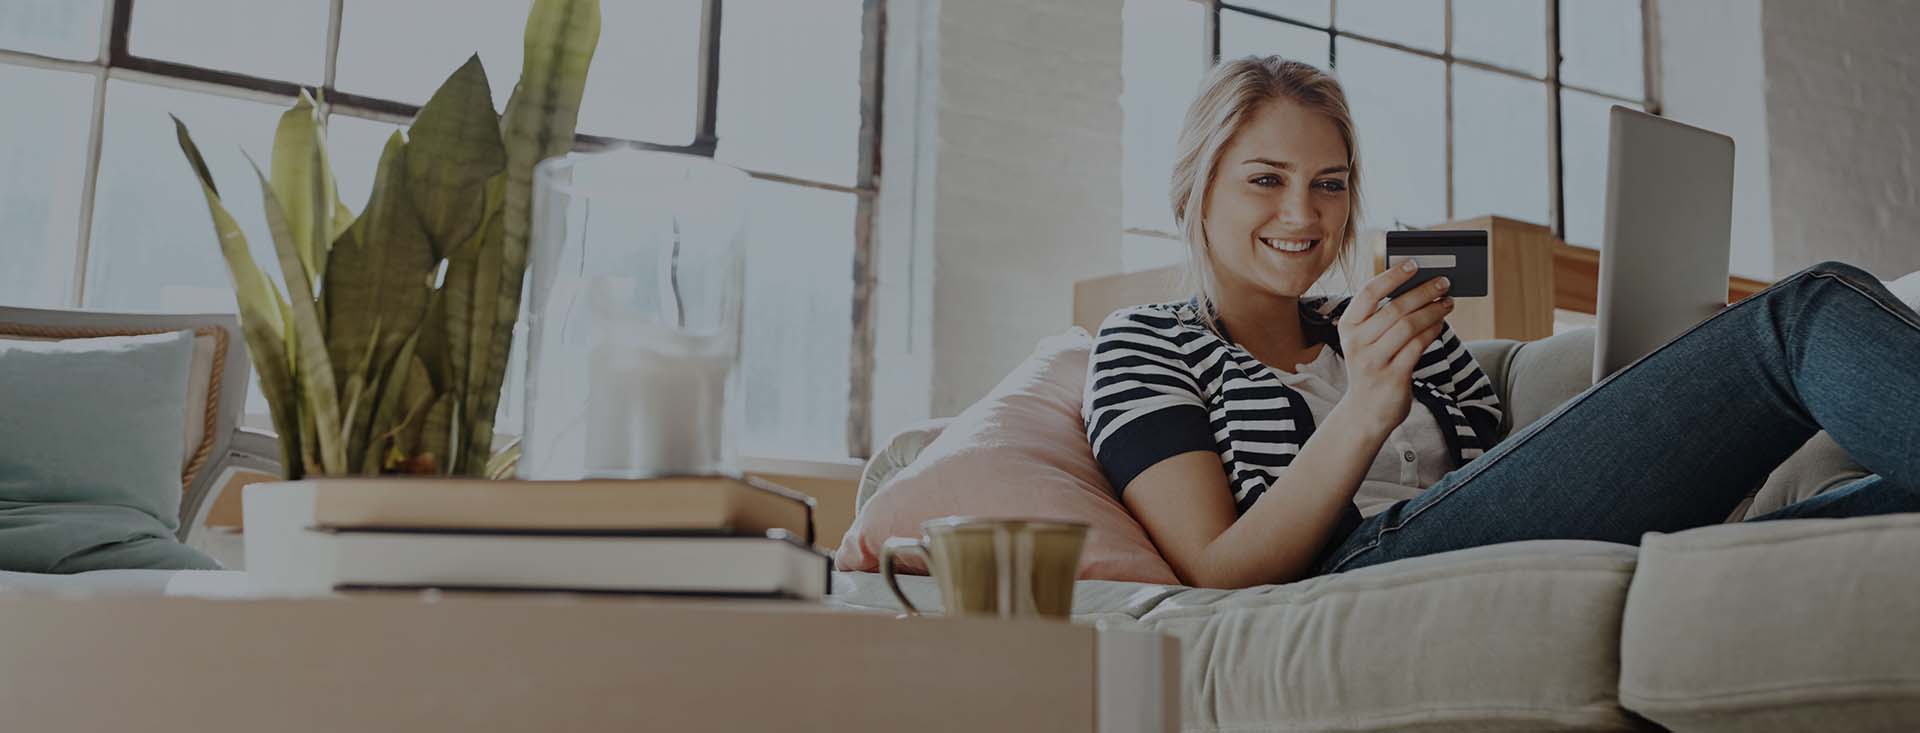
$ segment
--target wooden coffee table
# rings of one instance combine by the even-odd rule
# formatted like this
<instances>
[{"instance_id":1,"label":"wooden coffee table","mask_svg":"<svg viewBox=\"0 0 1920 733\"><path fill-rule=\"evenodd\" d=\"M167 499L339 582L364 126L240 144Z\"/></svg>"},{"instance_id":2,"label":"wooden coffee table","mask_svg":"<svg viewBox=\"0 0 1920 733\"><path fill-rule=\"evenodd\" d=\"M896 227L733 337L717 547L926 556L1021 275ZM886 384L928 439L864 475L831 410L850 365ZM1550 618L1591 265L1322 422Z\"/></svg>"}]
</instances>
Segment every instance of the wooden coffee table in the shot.
<instances>
[{"instance_id":1,"label":"wooden coffee table","mask_svg":"<svg viewBox=\"0 0 1920 733\"><path fill-rule=\"evenodd\" d=\"M912 618L798 602L691 600L561 595L408 595L272 600L123 597L69 598L0 593L0 707L19 730L261 731L413 730L480 731L736 730L937 731L1031 730L1105 732L1179 730L1179 643L1168 635L1041 620Z\"/></svg>"}]
</instances>

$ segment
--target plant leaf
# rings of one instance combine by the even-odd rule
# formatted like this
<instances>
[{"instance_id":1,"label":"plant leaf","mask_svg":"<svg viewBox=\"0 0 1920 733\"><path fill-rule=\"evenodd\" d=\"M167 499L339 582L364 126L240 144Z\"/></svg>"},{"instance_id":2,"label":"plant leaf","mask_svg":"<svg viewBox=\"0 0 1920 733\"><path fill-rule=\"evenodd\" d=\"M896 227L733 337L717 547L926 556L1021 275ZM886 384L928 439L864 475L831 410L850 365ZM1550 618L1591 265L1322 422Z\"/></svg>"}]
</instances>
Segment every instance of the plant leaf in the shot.
<instances>
[{"instance_id":1,"label":"plant leaf","mask_svg":"<svg viewBox=\"0 0 1920 733\"><path fill-rule=\"evenodd\" d=\"M454 410L455 397L448 393L440 397L428 411L423 420L415 448L409 457L422 456L431 456L438 461L443 473L450 470L447 463L451 441L449 435L455 429Z\"/></svg>"},{"instance_id":2,"label":"plant leaf","mask_svg":"<svg viewBox=\"0 0 1920 733\"><path fill-rule=\"evenodd\" d=\"M434 254L405 191L405 165L411 148L396 131L386 142L367 207L346 233L337 240L328 259L326 286L328 317L327 344L335 358L336 377L344 382L347 368L366 360L385 369L406 340L419 328L431 294L430 280L435 268Z\"/></svg>"},{"instance_id":3,"label":"plant leaf","mask_svg":"<svg viewBox=\"0 0 1920 733\"><path fill-rule=\"evenodd\" d=\"M313 412L307 408L303 400L303 407L300 413L302 424L300 432L300 450L303 473L317 475L328 475L318 456L319 451L315 437L321 433L317 426Z\"/></svg>"},{"instance_id":4,"label":"plant leaf","mask_svg":"<svg viewBox=\"0 0 1920 733\"><path fill-rule=\"evenodd\" d=\"M297 398L292 381L290 364L283 343L283 300L254 261L242 230L222 204L210 172L184 124L175 116L176 138L195 173L207 203L220 249L233 283L243 339L267 400L279 440L283 471L289 479L298 479L302 472L297 448L301 434Z\"/></svg>"},{"instance_id":5,"label":"plant leaf","mask_svg":"<svg viewBox=\"0 0 1920 733\"><path fill-rule=\"evenodd\" d=\"M374 402L378 394L378 378L373 361L374 350L373 344L378 342L381 331L381 325L377 320L368 336L369 344L360 362L354 366L345 383L343 394L343 407L342 440L346 448L346 459L349 466L361 465L366 449L374 413Z\"/></svg>"},{"instance_id":6,"label":"plant leaf","mask_svg":"<svg viewBox=\"0 0 1920 733\"><path fill-rule=\"evenodd\" d=\"M403 344L395 359L383 371L378 380L378 391L366 432L370 436L361 463L375 467L366 472L378 473L385 451L380 445L388 439L407 414L408 406L404 400L407 386L412 378L412 370L419 367L415 352L421 333L417 330ZM423 323L422 328L431 327L428 323Z\"/></svg>"},{"instance_id":7,"label":"plant leaf","mask_svg":"<svg viewBox=\"0 0 1920 733\"><path fill-rule=\"evenodd\" d=\"M293 106L280 117L275 136L270 164L272 186L282 205L299 259L310 276L317 277L325 272L325 256L333 240L335 186L325 152L324 135L313 100L303 91Z\"/></svg>"},{"instance_id":8,"label":"plant leaf","mask_svg":"<svg viewBox=\"0 0 1920 733\"><path fill-rule=\"evenodd\" d=\"M467 320L467 350L464 356L455 355L465 363L464 374L466 382L460 391L465 431L470 437L483 431L479 413L484 409L491 355L499 335L495 322L497 315L495 304L504 297L501 288L504 253L500 243L502 228L496 216L484 229L483 241L473 255L472 283L470 308L463 315ZM471 465L466 459L471 457L471 447L455 443L453 449L461 452L451 455L450 464L458 470ZM491 414L484 417L486 432L490 434Z\"/></svg>"},{"instance_id":9,"label":"plant leaf","mask_svg":"<svg viewBox=\"0 0 1920 733\"><path fill-rule=\"evenodd\" d=\"M601 31L600 0L535 0L525 27L522 71L502 121L507 152L507 182L504 199L498 293L486 357L471 367L480 371L479 388L469 393L474 399L466 406L470 422L467 465L479 471L489 455L493 420L520 305L531 222L534 166L542 160L567 153L572 148L580 104Z\"/></svg>"},{"instance_id":10,"label":"plant leaf","mask_svg":"<svg viewBox=\"0 0 1920 733\"><path fill-rule=\"evenodd\" d=\"M446 256L449 249L470 239L483 223L480 213L487 181L504 169L507 159L487 77L477 54L460 67L437 90L417 116L409 130L406 187L432 244L436 259Z\"/></svg>"},{"instance_id":11,"label":"plant leaf","mask_svg":"<svg viewBox=\"0 0 1920 733\"><path fill-rule=\"evenodd\" d=\"M346 474L345 447L339 439L342 426L335 378L309 276L295 251L296 245L282 208L265 173L254 163L254 168L260 182L265 213L288 288L288 298L294 318L291 331L297 339L298 367L295 374L304 406L303 413L311 413L311 425L317 432L319 467L328 475Z\"/></svg>"}]
</instances>

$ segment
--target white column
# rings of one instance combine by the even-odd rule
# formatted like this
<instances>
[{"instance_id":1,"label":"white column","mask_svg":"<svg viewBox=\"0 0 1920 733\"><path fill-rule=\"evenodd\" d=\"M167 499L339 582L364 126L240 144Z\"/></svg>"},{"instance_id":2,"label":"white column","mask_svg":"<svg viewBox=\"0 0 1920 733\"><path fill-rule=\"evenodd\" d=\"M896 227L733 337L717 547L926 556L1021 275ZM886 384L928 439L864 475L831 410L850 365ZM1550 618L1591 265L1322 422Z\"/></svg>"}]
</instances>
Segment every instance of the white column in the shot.
<instances>
[{"instance_id":1,"label":"white column","mask_svg":"<svg viewBox=\"0 0 1920 733\"><path fill-rule=\"evenodd\" d=\"M1117 0L936 0L896 0L890 4L880 230L880 284L874 436L878 442L915 418L955 414L976 400L1027 355L1036 341L1071 324L1071 285L1077 279L1118 272L1121 266L1121 5Z\"/></svg>"}]
</instances>

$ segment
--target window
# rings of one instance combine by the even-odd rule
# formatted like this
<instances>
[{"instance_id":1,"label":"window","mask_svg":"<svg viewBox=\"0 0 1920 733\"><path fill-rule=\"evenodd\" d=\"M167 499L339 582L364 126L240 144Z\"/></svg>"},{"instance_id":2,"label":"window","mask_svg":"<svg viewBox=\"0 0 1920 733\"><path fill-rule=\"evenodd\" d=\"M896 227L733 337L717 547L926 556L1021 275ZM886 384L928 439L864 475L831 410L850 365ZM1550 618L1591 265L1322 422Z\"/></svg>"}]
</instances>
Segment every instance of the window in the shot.
<instances>
[{"instance_id":1,"label":"window","mask_svg":"<svg viewBox=\"0 0 1920 733\"><path fill-rule=\"evenodd\" d=\"M1125 62L1126 156L1125 261L1129 270L1157 266L1182 257L1165 196L1180 119L1204 70L1217 58L1274 53L1329 69L1343 82L1356 119L1365 175L1367 229L1428 225L1489 213L1547 225L1568 242L1598 247L1605 181L1606 109L1615 104L1658 112L1649 69L1644 0L1127 0ZM1215 35L1204 30L1210 13Z\"/></svg>"},{"instance_id":2,"label":"window","mask_svg":"<svg viewBox=\"0 0 1920 733\"><path fill-rule=\"evenodd\" d=\"M321 92L333 164L349 207L362 209L384 136L405 125L435 87L471 53L480 53L501 109L519 72L521 32L531 0L8 0L0 4L0 99L0 185L0 305L120 310L231 312L235 306L207 213L166 115L175 114L189 125L263 266L275 266L247 155L266 165L276 118L303 88ZM631 145L712 157L753 175L744 368L749 429L742 446L748 455L841 458L866 450L871 343L863 294L870 291L868 223L876 190L880 0L608 0L602 4L603 30L581 112L579 148ZM517 432L523 359L517 352L503 399L500 430ZM255 391L248 408L264 426L266 406Z\"/></svg>"}]
</instances>

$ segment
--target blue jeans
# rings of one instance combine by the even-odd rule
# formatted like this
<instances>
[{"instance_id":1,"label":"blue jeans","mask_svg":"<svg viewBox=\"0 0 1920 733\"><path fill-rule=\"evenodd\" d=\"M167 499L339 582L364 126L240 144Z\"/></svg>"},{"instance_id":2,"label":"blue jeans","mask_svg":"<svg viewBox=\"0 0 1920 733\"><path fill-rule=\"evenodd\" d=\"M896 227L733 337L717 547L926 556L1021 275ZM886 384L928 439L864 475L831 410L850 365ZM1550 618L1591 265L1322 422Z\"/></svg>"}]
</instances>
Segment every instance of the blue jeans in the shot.
<instances>
[{"instance_id":1,"label":"blue jeans","mask_svg":"<svg viewBox=\"0 0 1920 733\"><path fill-rule=\"evenodd\" d=\"M1920 317L1868 273L1845 263L1827 262L1808 268L1720 312L1578 395L1422 492L1364 520L1352 509L1320 558L1318 573L1333 573L1406 558L1484 545L1533 539L1583 539L1635 544L1646 532L1669 532L1722 522L1781 463L1822 428L1872 475L1755 519L1842 517L1920 511Z\"/></svg>"}]
</instances>

